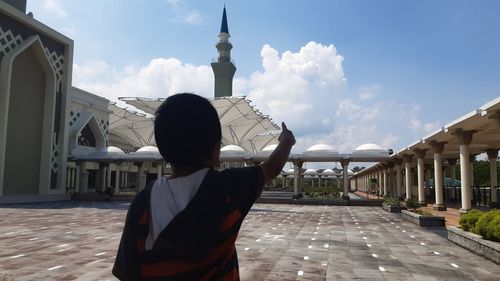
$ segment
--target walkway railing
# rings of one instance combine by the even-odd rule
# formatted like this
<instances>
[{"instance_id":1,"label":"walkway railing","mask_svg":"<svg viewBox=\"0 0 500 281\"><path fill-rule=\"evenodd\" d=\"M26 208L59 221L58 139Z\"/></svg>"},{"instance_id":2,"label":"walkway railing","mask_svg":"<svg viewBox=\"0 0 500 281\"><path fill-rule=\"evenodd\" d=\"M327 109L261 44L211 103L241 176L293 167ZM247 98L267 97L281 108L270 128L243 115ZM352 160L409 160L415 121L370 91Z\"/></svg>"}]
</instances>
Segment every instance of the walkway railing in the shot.
<instances>
[{"instance_id":1,"label":"walkway railing","mask_svg":"<svg viewBox=\"0 0 500 281\"><path fill-rule=\"evenodd\" d=\"M491 203L491 195L492 191L490 186L472 186L472 198L471 202L473 206L480 206L489 207ZM453 187L443 187L443 197L444 201L451 202L461 202L461 188L459 187L451 188ZM435 190L433 186L429 187L426 187L426 191L427 197L428 202L435 202ZM500 198L500 191L497 185L496 190L497 194L497 198Z\"/></svg>"}]
</instances>

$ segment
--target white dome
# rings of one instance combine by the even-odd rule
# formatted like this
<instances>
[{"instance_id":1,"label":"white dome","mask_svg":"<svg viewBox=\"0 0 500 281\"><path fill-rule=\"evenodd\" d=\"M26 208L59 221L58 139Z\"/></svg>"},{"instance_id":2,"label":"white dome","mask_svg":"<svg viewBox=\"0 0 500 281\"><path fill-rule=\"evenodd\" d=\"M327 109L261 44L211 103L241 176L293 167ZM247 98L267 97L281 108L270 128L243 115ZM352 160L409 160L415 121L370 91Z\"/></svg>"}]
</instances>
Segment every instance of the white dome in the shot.
<instances>
[{"instance_id":1,"label":"white dome","mask_svg":"<svg viewBox=\"0 0 500 281\"><path fill-rule=\"evenodd\" d=\"M322 175L335 175L335 172L331 169L325 169L322 173Z\"/></svg>"},{"instance_id":2,"label":"white dome","mask_svg":"<svg viewBox=\"0 0 500 281\"><path fill-rule=\"evenodd\" d=\"M285 172L288 174L294 174L294 169L292 168L290 169L289 169Z\"/></svg>"},{"instance_id":3,"label":"white dome","mask_svg":"<svg viewBox=\"0 0 500 281\"><path fill-rule=\"evenodd\" d=\"M227 145L223 147L222 147L220 151L223 152L239 152L243 153L247 152L241 147L236 145Z\"/></svg>"},{"instance_id":4,"label":"white dome","mask_svg":"<svg viewBox=\"0 0 500 281\"><path fill-rule=\"evenodd\" d=\"M111 146L107 147L100 149L98 153L100 154L109 155L122 155L126 154L119 148L114 146Z\"/></svg>"},{"instance_id":5,"label":"white dome","mask_svg":"<svg viewBox=\"0 0 500 281\"><path fill-rule=\"evenodd\" d=\"M271 144L273 145L269 145L264 148L263 149L262 151L270 152L275 150L278 145L276 144Z\"/></svg>"},{"instance_id":6,"label":"white dome","mask_svg":"<svg viewBox=\"0 0 500 281\"><path fill-rule=\"evenodd\" d=\"M383 149L383 148L376 144L371 143L367 143L359 146L354 150L354 153L388 153L388 150Z\"/></svg>"},{"instance_id":7,"label":"white dome","mask_svg":"<svg viewBox=\"0 0 500 281\"><path fill-rule=\"evenodd\" d=\"M138 153L159 153L159 151L157 147L153 146L145 146L140 148L135 152Z\"/></svg>"},{"instance_id":8,"label":"white dome","mask_svg":"<svg viewBox=\"0 0 500 281\"><path fill-rule=\"evenodd\" d=\"M313 169L307 169L304 173L304 175L316 175L317 173L317 171Z\"/></svg>"},{"instance_id":9,"label":"white dome","mask_svg":"<svg viewBox=\"0 0 500 281\"><path fill-rule=\"evenodd\" d=\"M312 153L337 153L331 146L324 144L316 144L307 149L307 151L305 152Z\"/></svg>"}]
</instances>

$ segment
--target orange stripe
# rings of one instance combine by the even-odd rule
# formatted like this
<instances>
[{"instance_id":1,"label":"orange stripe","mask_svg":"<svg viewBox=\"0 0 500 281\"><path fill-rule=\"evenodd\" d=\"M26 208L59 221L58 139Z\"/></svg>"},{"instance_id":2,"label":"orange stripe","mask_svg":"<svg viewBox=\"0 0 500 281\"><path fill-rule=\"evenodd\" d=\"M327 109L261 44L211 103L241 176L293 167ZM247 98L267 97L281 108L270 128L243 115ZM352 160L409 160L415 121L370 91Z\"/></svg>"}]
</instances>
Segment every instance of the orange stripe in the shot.
<instances>
[{"instance_id":1,"label":"orange stripe","mask_svg":"<svg viewBox=\"0 0 500 281\"><path fill-rule=\"evenodd\" d=\"M146 240L144 239L139 239L137 240L137 244L138 252L140 253L145 252L145 248Z\"/></svg>"},{"instance_id":2,"label":"orange stripe","mask_svg":"<svg viewBox=\"0 0 500 281\"><path fill-rule=\"evenodd\" d=\"M234 268L234 269L224 275L224 277L220 280L223 281L234 281L239 279L239 275L238 268Z\"/></svg>"},{"instance_id":3,"label":"orange stripe","mask_svg":"<svg viewBox=\"0 0 500 281\"><path fill-rule=\"evenodd\" d=\"M147 265L141 265L141 271L143 277L161 277L195 270L200 267L204 266L218 259L229 252L234 250L234 243L238 234L236 232L233 236L213 251L212 254L202 261L196 262L181 260L161 262L156 263Z\"/></svg>"},{"instance_id":4,"label":"orange stripe","mask_svg":"<svg viewBox=\"0 0 500 281\"><path fill-rule=\"evenodd\" d=\"M219 268L217 267L215 267L209 272L201 279L198 281L206 281L213 277L213 275Z\"/></svg>"},{"instance_id":5,"label":"orange stripe","mask_svg":"<svg viewBox=\"0 0 500 281\"><path fill-rule=\"evenodd\" d=\"M140 226L141 225L149 223L149 213L148 211L144 211L139 221Z\"/></svg>"},{"instance_id":6,"label":"orange stripe","mask_svg":"<svg viewBox=\"0 0 500 281\"><path fill-rule=\"evenodd\" d=\"M241 217L242 216L241 212L237 209L234 211L225 218L222 223L220 229L220 231L224 231L228 229L234 225Z\"/></svg>"}]
</instances>

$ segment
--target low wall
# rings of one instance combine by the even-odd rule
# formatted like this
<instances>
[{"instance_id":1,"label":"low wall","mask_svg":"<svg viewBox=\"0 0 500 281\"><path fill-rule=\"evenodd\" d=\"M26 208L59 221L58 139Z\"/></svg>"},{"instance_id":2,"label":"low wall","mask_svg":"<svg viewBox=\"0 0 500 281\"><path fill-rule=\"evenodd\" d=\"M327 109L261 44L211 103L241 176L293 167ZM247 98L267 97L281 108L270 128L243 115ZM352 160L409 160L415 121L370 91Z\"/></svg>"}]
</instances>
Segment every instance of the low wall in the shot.
<instances>
[{"instance_id":1,"label":"low wall","mask_svg":"<svg viewBox=\"0 0 500 281\"><path fill-rule=\"evenodd\" d=\"M28 203L47 202L62 201L66 201L70 200L71 195L69 194L62 194L46 195L42 195L34 194L32 195L6 195L0 196L0 204L7 204Z\"/></svg>"},{"instance_id":2,"label":"low wall","mask_svg":"<svg viewBox=\"0 0 500 281\"><path fill-rule=\"evenodd\" d=\"M403 218L408 221L414 224L425 227L444 227L445 225L445 217L435 216L426 216L417 214L406 210L402 210L401 213Z\"/></svg>"},{"instance_id":3,"label":"low wall","mask_svg":"<svg viewBox=\"0 0 500 281\"><path fill-rule=\"evenodd\" d=\"M402 210L406 210L406 207L400 206L393 206L383 203L382 206L383 209L389 212L394 213L401 213Z\"/></svg>"},{"instance_id":4,"label":"low wall","mask_svg":"<svg viewBox=\"0 0 500 281\"><path fill-rule=\"evenodd\" d=\"M448 237L449 240L465 248L498 264L500 264L500 243L483 239L482 236L462 230L462 229L452 226L447 227Z\"/></svg>"}]
</instances>

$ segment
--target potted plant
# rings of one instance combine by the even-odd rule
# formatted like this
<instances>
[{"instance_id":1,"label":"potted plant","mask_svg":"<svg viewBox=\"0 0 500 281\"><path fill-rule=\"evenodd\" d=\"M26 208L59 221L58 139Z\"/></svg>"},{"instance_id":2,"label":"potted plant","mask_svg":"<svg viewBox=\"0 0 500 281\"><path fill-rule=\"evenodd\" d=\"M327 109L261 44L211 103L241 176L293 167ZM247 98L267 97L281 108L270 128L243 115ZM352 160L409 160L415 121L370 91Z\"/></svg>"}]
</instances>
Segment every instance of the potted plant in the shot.
<instances>
[{"instance_id":1,"label":"potted plant","mask_svg":"<svg viewBox=\"0 0 500 281\"><path fill-rule=\"evenodd\" d=\"M406 209L406 208L399 199L390 197L389 197L385 199L382 205L382 208L387 211L393 213L401 213L401 211Z\"/></svg>"}]
</instances>

